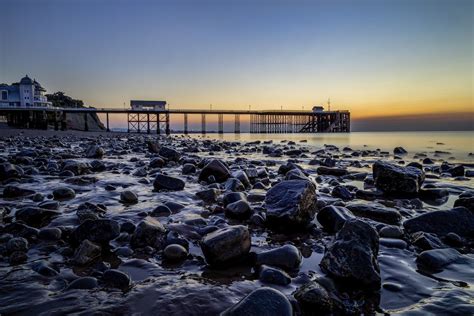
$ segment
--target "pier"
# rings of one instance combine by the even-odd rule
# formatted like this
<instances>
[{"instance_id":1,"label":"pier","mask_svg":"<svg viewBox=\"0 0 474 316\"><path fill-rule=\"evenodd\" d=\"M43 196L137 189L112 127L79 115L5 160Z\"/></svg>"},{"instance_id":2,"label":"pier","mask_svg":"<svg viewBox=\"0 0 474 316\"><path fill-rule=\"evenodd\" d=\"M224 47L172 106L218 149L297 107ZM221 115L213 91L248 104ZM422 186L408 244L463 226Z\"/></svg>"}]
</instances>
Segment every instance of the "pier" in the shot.
<instances>
[{"instance_id":1,"label":"pier","mask_svg":"<svg viewBox=\"0 0 474 316\"><path fill-rule=\"evenodd\" d=\"M88 120L89 114L105 114L105 125L106 131L110 131L110 125L109 116L113 114L127 114L128 133L171 134L170 123L170 117L181 116L183 121L183 132L187 135L189 131L188 115L201 115L201 133L205 135L207 131L206 124L207 117L217 116L217 133L224 133L224 115L231 115L234 119L234 133L241 133L241 116L249 116L250 133L268 134L273 133L345 133L350 132L350 112L345 110L337 111L317 111L279 110L273 111L265 110L261 111L253 110L204 110L190 109L144 110L109 108L14 108L2 107L0 111L0 116L4 116L10 126L26 128L40 128L45 129L51 124L55 130L64 130L68 127L66 123L69 115L84 115L84 130L89 131Z\"/></svg>"}]
</instances>

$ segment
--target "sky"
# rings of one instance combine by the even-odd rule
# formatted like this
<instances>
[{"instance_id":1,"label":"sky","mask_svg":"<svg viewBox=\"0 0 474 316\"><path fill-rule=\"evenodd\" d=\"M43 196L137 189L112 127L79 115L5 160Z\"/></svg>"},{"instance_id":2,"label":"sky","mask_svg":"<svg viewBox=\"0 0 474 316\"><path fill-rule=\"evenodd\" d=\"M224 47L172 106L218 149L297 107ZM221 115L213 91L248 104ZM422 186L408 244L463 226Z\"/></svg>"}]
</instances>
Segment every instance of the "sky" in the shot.
<instances>
[{"instance_id":1,"label":"sky","mask_svg":"<svg viewBox=\"0 0 474 316\"><path fill-rule=\"evenodd\" d=\"M331 109L350 109L354 130L474 129L473 1L467 0L300 1L280 0L201 1L175 0L164 1L122 0L0 0L0 82L10 83L17 81L26 74L36 78L49 92L62 91L94 107L125 107L131 99L166 100L172 108L192 108L247 109L309 109L314 105L324 104L331 98Z\"/></svg>"}]
</instances>

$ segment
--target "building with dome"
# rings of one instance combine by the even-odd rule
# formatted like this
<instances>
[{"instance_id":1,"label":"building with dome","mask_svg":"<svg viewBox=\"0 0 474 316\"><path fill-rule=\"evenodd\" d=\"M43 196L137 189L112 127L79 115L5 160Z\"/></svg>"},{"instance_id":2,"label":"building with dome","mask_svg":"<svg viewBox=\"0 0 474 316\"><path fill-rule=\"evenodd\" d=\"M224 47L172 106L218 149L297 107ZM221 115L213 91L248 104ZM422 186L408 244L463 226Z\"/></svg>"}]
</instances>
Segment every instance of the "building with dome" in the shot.
<instances>
[{"instance_id":1,"label":"building with dome","mask_svg":"<svg viewBox=\"0 0 474 316\"><path fill-rule=\"evenodd\" d=\"M52 103L48 102L47 97L43 94L47 91L35 80L33 80L26 75L18 82L10 84L12 85L4 84L0 84L0 107L5 108L47 108L52 107Z\"/></svg>"}]
</instances>

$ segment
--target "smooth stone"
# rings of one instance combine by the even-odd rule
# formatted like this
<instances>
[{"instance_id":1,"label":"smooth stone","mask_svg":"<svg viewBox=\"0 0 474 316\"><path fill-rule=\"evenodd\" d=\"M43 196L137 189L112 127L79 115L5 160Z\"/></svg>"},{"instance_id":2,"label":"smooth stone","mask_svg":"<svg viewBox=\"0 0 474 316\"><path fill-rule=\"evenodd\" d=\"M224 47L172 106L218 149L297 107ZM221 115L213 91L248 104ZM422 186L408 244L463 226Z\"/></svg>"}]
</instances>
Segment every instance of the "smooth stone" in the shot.
<instances>
[{"instance_id":1,"label":"smooth stone","mask_svg":"<svg viewBox=\"0 0 474 316\"><path fill-rule=\"evenodd\" d=\"M441 240L434 234L422 232L420 232L422 231L414 233L411 237L412 237L412 244L419 248L423 250L428 250L432 249L445 248L445 246Z\"/></svg>"},{"instance_id":2,"label":"smooth stone","mask_svg":"<svg viewBox=\"0 0 474 316\"><path fill-rule=\"evenodd\" d=\"M203 237L201 244L201 248L208 264L216 266L222 266L237 262L248 254L251 246L250 235L247 227L240 225L230 226L212 232Z\"/></svg>"},{"instance_id":3,"label":"smooth stone","mask_svg":"<svg viewBox=\"0 0 474 316\"><path fill-rule=\"evenodd\" d=\"M85 154L86 158L93 158L102 159L105 154L105 150L101 147L97 145L91 145L86 149Z\"/></svg>"},{"instance_id":4,"label":"smooth stone","mask_svg":"<svg viewBox=\"0 0 474 316\"><path fill-rule=\"evenodd\" d=\"M158 174L155 179L153 183L154 189L158 191L163 190L174 191L178 191L183 190L185 186L185 182L182 180L178 178L161 174Z\"/></svg>"},{"instance_id":5,"label":"smooth stone","mask_svg":"<svg viewBox=\"0 0 474 316\"><path fill-rule=\"evenodd\" d=\"M131 285L131 280L129 275L119 270L113 269L109 269L104 272L102 279L105 284L110 287L125 290L129 289Z\"/></svg>"},{"instance_id":6,"label":"smooth stone","mask_svg":"<svg viewBox=\"0 0 474 316\"><path fill-rule=\"evenodd\" d=\"M220 183L226 181L231 175L231 174L229 170L225 164L221 161L216 159L212 159L207 165L203 167L199 175L199 181L207 181L210 176L214 177L216 181Z\"/></svg>"},{"instance_id":7,"label":"smooth stone","mask_svg":"<svg viewBox=\"0 0 474 316\"><path fill-rule=\"evenodd\" d=\"M222 200L225 208L228 204L233 203L237 201L243 200L247 201L247 197L246 197L245 193L239 192L229 192L225 193Z\"/></svg>"},{"instance_id":8,"label":"smooth stone","mask_svg":"<svg viewBox=\"0 0 474 316\"><path fill-rule=\"evenodd\" d=\"M361 204L350 204L346 206L353 214L357 216L371 219L375 221L387 224L394 225L398 225L402 218L401 214L396 210L372 205L368 204Z\"/></svg>"},{"instance_id":9,"label":"smooth stone","mask_svg":"<svg viewBox=\"0 0 474 316\"><path fill-rule=\"evenodd\" d=\"M253 291L236 304L227 309L221 313L221 316L240 316L244 315L247 316L293 316L293 309L291 304L287 297L277 290L267 287L263 287Z\"/></svg>"},{"instance_id":10,"label":"smooth stone","mask_svg":"<svg viewBox=\"0 0 474 316\"><path fill-rule=\"evenodd\" d=\"M73 262L78 265L86 265L90 263L100 256L101 254L101 247L98 245L93 243L86 239L82 241L82 242L77 250L73 259Z\"/></svg>"},{"instance_id":11,"label":"smooth stone","mask_svg":"<svg viewBox=\"0 0 474 316\"><path fill-rule=\"evenodd\" d=\"M9 254L17 251L26 252L28 251L29 245L28 241L25 238L21 237L15 237L10 239L9 239L7 243L6 244L6 248Z\"/></svg>"},{"instance_id":12,"label":"smooth stone","mask_svg":"<svg viewBox=\"0 0 474 316\"><path fill-rule=\"evenodd\" d=\"M334 233L338 231L344 225L346 221L350 219L355 218L353 214L346 208L341 206L328 205L319 210L316 217L318 221L323 227L326 231L330 233Z\"/></svg>"},{"instance_id":13,"label":"smooth stone","mask_svg":"<svg viewBox=\"0 0 474 316\"><path fill-rule=\"evenodd\" d=\"M406 249L407 247L407 243L403 240L399 239L385 238L381 238L379 239L380 245L390 248Z\"/></svg>"},{"instance_id":14,"label":"smooth stone","mask_svg":"<svg viewBox=\"0 0 474 316\"><path fill-rule=\"evenodd\" d=\"M7 185L3 190L3 197L6 198L15 198L27 196L32 195L36 192L35 191L22 188L12 185Z\"/></svg>"},{"instance_id":15,"label":"smooth stone","mask_svg":"<svg viewBox=\"0 0 474 316\"><path fill-rule=\"evenodd\" d=\"M334 197L339 198L345 201L348 201L353 199L353 195L346 187L341 185L338 185L334 187L331 194Z\"/></svg>"},{"instance_id":16,"label":"smooth stone","mask_svg":"<svg viewBox=\"0 0 474 316\"><path fill-rule=\"evenodd\" d=\"M162 146L159 151L158 154L162 157L166 158L168 160L178 162L181 157L181 155L178 151L173 148L166 146Z\"/></svg>"},{"instance_id":17,"label":"smooth stone","mask_svg":"<svg viewBox=\"0 0 474 316\"><path fill-rule=\"evenodd\" d=\"M251 207L250 206L248 202L244 200L240 200L235 202L234 202L227 205L225 209L225 215L230 218L238 219L242 220L243 219L248 219L252 213Z\"/></svg>"},{"instance_id":18,"label":"smooth stone","mask_svg":"<svg viewBox=\"0 0 474 316\"><path fill-rule=\"evenodd\" d=\"M182 245L176 244L171 244L167 246L166 246L163 253L165 259L171 261L179 261L183 260L188 256L188 252L186 248L185 249Z\"/></svg>"},{"instance_id":19,"label":"smooth stone","mask_svg":"<svg viewBox=\"0 0 474 316\"><path fill-rule=\"evenodd\" d=\"M199 191L195 194L196 196L197 197L205 202L210 203L215 203L220 193L218 189L212 188L211 189L207 189L205 190Z\"/></svg>"},{"instance_id":20,"label":"smooth stone","mask_svg":"<svg viewBox=\"0 0 474 316\"><path fill-rule=\"evenodd\" d=\"M143 248L147 246L150 246L154 248L159 248L163 245L166 231L164 227L161 222L156 219L149 217L147 217L138 224L132 237L130 243L133 248Z\"/></svg>"},{"instance_id":21,"label":"smooth stone","mask_svg":"<svg viewBox=\"0 0 474 316\"><path fill-rule=\"evenodd\" d=\"M384 226L379 232L380 237L389 238L401 239L404 235L404 234L401 228L396 226Z\"/></svg>"},{"instance_id":22,"label":"smooth stone","mask_svg":"<svg viewBox=\"0 0 474 316\"><path fill-rule=\"evenodd\" d=\"M24 174L24 170L20 167L7 162L0 164L0 181L1 181L14 178L21 178Z\"/></svg>"},{"instance_id":23,"label":"smooth stone","mask_svg":"<svg viewBox=\"0 0 474 316\"><path fill-rule=\"evenodd\" d=\"M461 206L466 208L470 210L472 212L474 212L474 196L469 196L471 197L460 197L455 201L454 206L455 207Z\"/></svg>"},{"instance_id":24,"label":"smooth stone","mask_svg":"<svg viewBox=\"0 0 474 316\"><path fill-rule=\"evenodd\" d=\"M56 188L53 192L53 196L55 200L65 200L72 199L74 198L76 194L74 190L68 187L58 187L60 188Z\"/></svg>"},{"instance_id":25,"label":"smooth stone","mask_svg":"<svg viewBox=\"0 0 474 316\"><path fill-rule=\"evenodd\" d=\"M82 277L73 281L68 285L67 290L71 290L75 289L84 290L93 289L98 287L98 282L96 278L92 277Z\"/></svg>"},{"instance_id":26,"label":"smooth stone","mask_svg":"<svg viewBox=\"0 0 474 316\"><path fill-rule=\"evenodd\" d=\"M124 190L126 191L122 191L120 195L120 202L127 204L134 204L138 203L138 195L133 192L129 190Z\"/></svg>"},{"instance_id":27,"label":"smooth stone","mask_svg":"<svg viewBox=\"0 0 474 316\"><path fill-rule=\"evenodd\" d=\"M264 265L263 264L260 268L259 275L259 280L265 283L267 283L285 286L291 283L291 277L284 271L277 268L271 267Z\"/></svg>"},{"instance_id":28,"label":"smooth stone","mask_svg":"<svg viewBox=\"0 0 474 316\"><path fill-rule=\"evenodd\" d=\"M182 170L182 174L185 175L193 174L197 172L196 166L190 163L187 163L183 165Z\"/></svg>"},{"instance_id":29,"label":"smooth stone","mask_svg":"<svg viewBox=\"0 0 474 316\"><path fill-rule=\"evenodd\" d=\"M94 243L103 244L108 244L110 240L117 238L120 234L120 226L117 221L109 219L99 219L97 220L87 220L78 226L71 234L71 242L74 244L79 244L86 239Z\"/></svg>"},{"instance_id":30,"label":"smooth stone","mask_svg":"<svg viewBox=\"0 0 474 316\"><path fill-rule=\"evenodd\" d=\"M404 155L408 153L403 147L395 147L393 151L394 154L397 155Z\"/></svg>"},{"instance_id":31,"label":"smooth stone","mask_svg":"<svg viewBox=\"0 0 474 316\"><path fill-rule=\"evenodd\" d=\"M44 228L40 229L39 234L39 238L43 240L48 240L53 241L60 240L62 235L62 231L58 228L54 227L50 228Z\"/></svg>"},{"instance_id":32,"label":"smooth stone","mask_svg":"<svg viewBox=\"0 0 474 316\"><path fill-rule=\"evenodd\" d=\"M32 267L33 270L39 274L48 277L52 277L58 275L59 271L46 261L42 260L43 261L36 262Z\"/></svg>"},{"instance_id":33,"label":"smooth stone","mask_svg":"<svg viewBox=\"0 0 474 316\"><path fill-rule=\"evenodd\" d=\"M348 172L346 169L329 167L323 166L321 166L317 168L317 173L320 175L327 175L340 177L338 176L344 176L348 174Z\"/></svg>"},{"instance_id":34,"label":"smooth stone","mask_svg":"<svg viewBox=\"0 0 474 316\"><path fill-rule=\"evenodd\" d=\"M297 301L301 309L303 315L325 315L332 314L333 306L333 302L327 290L321 285L316 281L310 281L310 282L300 287L293 295Z\"/></svg>"},{"instance_id":35,"label":"smooth stone","mask_svg":"<svg viewBox=\"0 0 474 316\"><path fill-rule=\"evenodd\" d=\"M161 158L157 157L158 158L154 158L150 161L149 166L151 168L160 168L164 166L165 165L165 161Z\"/></svg>"},{"instance_id":36,"label":"smooth stone","mask_svg":"<svg viewBox=\"0 0 474 316\"><path fill-rule=\"evenodd\" d=\"M281 268L289 271L298 269L301 264L302 260L302 255L298 248L292 245L285 245L280 247L266 251L261 252L256 254L256 265L267 265Z\"/></svg>"},{"instance_id":37,"label":"smooth stone","mask_svg":"<svg viewBox=\"0 0 474 316\"><path fill-rule=\"evenodd\" d=\"M452 248L445 248L441 249L437 249L429 250L424 251L418 255L417 260L417 265L436 271L440 270L446 266L456 261L462 257L461 253L459 253L456 249Z\"/></svg>"}]
</instances>

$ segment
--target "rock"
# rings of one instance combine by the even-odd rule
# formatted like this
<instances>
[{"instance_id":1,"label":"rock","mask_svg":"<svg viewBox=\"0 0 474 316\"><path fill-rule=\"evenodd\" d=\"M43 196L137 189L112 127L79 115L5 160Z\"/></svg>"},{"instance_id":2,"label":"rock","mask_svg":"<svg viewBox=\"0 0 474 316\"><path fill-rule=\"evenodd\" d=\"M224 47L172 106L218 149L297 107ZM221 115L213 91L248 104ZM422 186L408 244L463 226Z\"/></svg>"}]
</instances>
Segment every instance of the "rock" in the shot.
<instances>
[{"instance_id":1,"label":"rock","mask_svg":"<svg viewBox=\"0 0 474 316\"><path fill-rule=\"evenodd\" d=\"M285 272L277 268L270 267L265 265L260 266L259 276L259 280L265 283L267 283L285 286L291 283L291 277Z\"/></svg>"},{"instance_id":2,"label":"rock","mask_svg":"<svg viewBox=\"0 0 474 316\"><path fill-rule=\"evenodd\" d=\"M390 248L406 249L408 245L407 244L404 240L399 239L387 238L380 238L379 241L380 245Z\"/></svg>"},{"instance_id":3,"label":"rock","mask_svg":"<svg viewBox=\"0 0 474 316\"><path fill-rule=\"evenodd\" d=\"M249 188L251 185L250 181L245 172L241 170L236 170L232 175L232 177L237 179L247 188Z\"/></svg>"},{"instance_id":4,"label":"rock","mask_svg":"<svg viewBox=\"0 0 474 316\"><path fill-rule=\"evenodd\" d=\"M79 162L72 160L66 160L64 164L62 170L63 171L70 171L75 175L81 175L87 173L88 173L91 168L92 167L88 164L83 162Z\"/></svg>"},{"instance_id":5,"label":"rock","mask_svg":"<svg viewBox=\"0 0 474 316\"><path fill-rule=\"evenodd\" d=\"M67 200L72 199L74 198L76 194L74 190L68 187L61 187L54 189L53 194L55 200Z\"/></svg>"},{"instance_id":6,"label":"rock","mask_svg":"<svg viewBox=\"0 0 474 316\"><path fill-rule=\"evenodd\" d=\"M10 163L5 162L0 164L0 181L1 181L14 178L21 178L24 174L24 172L22 168L18 166L16 166Z\"/></svg>"},{"instance_id":7,"label":"rock","mask_svg":"<svg viewBox=\"0 0 474 316\"><path fill-rule=\"evenodd\" d=\"M423 171L414 167L401 167L387 162L377 161L373 164L373 175L375 186L380 189L389 194L396 194L401 195L412 194L416 194L419 190L425 178L425 175Z\"/></svg>"},{"instance_id":8,"label":"rock","mask_svg":"<svg viewBox=\"0 0 474 316\"><path fill-rule=\"evenodd\" d=\"M42 228L39 232L39 238L43 240L55 241L60 240L62 235L62 231L59 228L53 227L49 228Z\"/></svg>"},{"instance_id":9,"label":"rock","mask_svg":"<svg viewBox=\"0 0 474 316\"><path fill-rule=\"evenodd\" d=\"M73 262L78 265L86 265L90 263L95 259L101 255L101 248L100 246L93 243L86 239L82 241L82 242L77 250L73 259Z\"/></svg>"},{"instance_id":10,"label":"rock","mask_svg":"<svg viewBox=\"0 0 474 316\"><path fill-rule=\"evenodd\" d=\"M73 281L68 285L67 290L80 289L93 289L99 286L96 278L92 277L82 277Z\"/></svg>"},{"instance_id":11,"label":"rock","mask_svg":"<svg viewBox=\"0 0 474 316\"><path fill-rule=\"evenodd\" d=\"M352 194L346 187L341 185L338 185L333 188L332 193L331 193L333 197L339 198L345 201L348 201L353 199L353 195Z\"/></svg>"},{"instance_id":12,"label":"rock","mask_svg":"<svg viewBox=\"0 0 474 316\"><path fill-rule=\"evenodd\" d=\"M163 204L159 204L161 205L156 206L150 214L151 216L156 217L167 217L171 215L172 213L171 209L167 206ZM134 228L135 230L135 227Z\"/></svg>"},{"instance_id":13,"label":"rock","mask_svg":"<svg viewBox=\"0 0 474 316\"><path fill-rule=\"evenodd\" d=\"M171 244L167 246L166 246L163 253L164 257L166 260L174 262L183 260L188 256L188 252L186 248L185 249L182 245L176 244Z\"/></svg>"},{"instance_id":14,"label":"rock","mask_svg":"<svg viewBox=\"0 0 474 316\"><path fill-rule=\"evenodd\" d=\"M284 294L274 289L266 287L262 287L255 290L245 297L238 303L221 313L221 316L239 316L243 315L248 316L293 316L293 309L291 304Z\"/></svg>"},{"instance_id":15,"label":"rock","mask_svg":"<svg viewBox=\"0 0 474 316\"><path fill-rule=\"evenodd\" d=\"M402 218L401 214L397 210L375 206L376 205L364 204L351 204L346 206L353 214L357 216L371 219L375 221L392 225L398 225Z\"/></svg>"},{"instance_id":16,"label":"rock","mask_svg":"<svg viewBox=\"0 0 474 316\"><path fill-rule=\"evenodd\" d=\"M37 227L41 227L49 223L53 217L55 217L61 214L60 212L53 210L44 209L36 207L25 207L18 210L15 215L17 221L22 221L29 225Z\"/></svg>"},{"instance_id":17,"label":"rock","mask_svg":"<svg viewBox=\"0 0 474 316\"><path fill-rule=\"evenodd\" d=\"M261 252L256 255L256 265L267 265L281 268L288 271L294 270L298 269L300 265L302 260L302 256L300 251L295 246L291 245L284 245L284 246L266 251Z\"/></svg>"},{"instance_id":18,"label":"rock","mask_svg":"<svg viewBox=\"0 0 474 316\"><path fill-rule=\"evenodd\" d=\"M11 265L16 265L21 264L27 261L28 258L26 253L22 251L16 251L12 253L11 252L9 259L10 266Z\"/></svg>"},{"instance_id":19,"label":"rock","mask_svg":"<svg viewBox=\"0 0 474 316\"><path fill-rule=\"evenodd\" d=\"M460 206L464 207L468 209L472 212L474 212L474 196L470 196L472 197L461 197L454 202L454 206L456 207L460 207Z\"/></svg>"},{"instance_id":20,"label":"rock","mask_svg":"<svg viewBox=\"0 0 474 316\"><path fill-rule=\"evenodd\" d=\"M97 145L91 145L86 149L85 154L87 158L100 159L105 155L105 150L101 147Z\"/></svg>"},{"instance_id":21,"label":"rock","mask_svg":"<svg viewBox=\"0 0 474 316\"><path fill-rule=\"evenodd\" d=\"M447 170L446 172L450 174L451 174L452 177L463 177L465 172L465 169L463 165L458 165L453 167L452 167Z\"/></svg>"},{"instance_id":22,"label":"rock","mask_svg":"<svg viewBox=\"0 0 474 316\"><path fill-rule=\"evenodd\" d=\"M317 218L318 222L322 225L325 230L330 233L334 233L338 231L344 225L347 220L354 218L354 216L347 208L340 206L328 205L321 209L317 214Z\"/></svg>"},{"instance_id":23,"label":"rock","mask_svg":"<svg viewBox=\"0 0 474 316\"><path fill-rule=\"evenodd\" d=\"M265 202L267 213L267 220L268 224L276 228L283 229L307 225L313 220L316 209L316 187L312 182L305 180L285 180L274 186L267 192Z\"/></svg>"},{"instance_id":24,"label":"rock","mask_svg":"<svg viewBox=\"0 0 474 316\"><path fill-rule=\"evenodd\" d=\"M338 168L334 168L323 166L321 166L317 168L317 173L321 175L325 175L338 176L343 176L348 174L348 171L345 169Z\"/></svg>"},{"instance_id":25,"label":"rock","mask_svg":"<svg viewBox=\"0 0 474 316\"><path fill-rule=\"evenodd\" d=\"M88 240L94 243L97 243L103 245L107 245L109 241L114 239L119 236L120 232L120 226L117 221L109 219L100 219L96 220L87 220L79 225L71 234L71 242L76 245L80 244L84 240Z\"/></svg>"},{"instance_id":26,"label":"rock","mask_svg":"<svg viewBox=\"0 0 474 316\"><path fill-rule=\"evenodd\" d=\"M245 191L245 186L243 185L241 181L235 178L230 178L225 182L224 187L224 189L227 191L236 192L240 192Z\"/></svg>"},{"instance_id":27,"label":"rock","mask_svg":"<svg viewBox=\"0 0 474 316\"><path fill-rule=\"evenodd\" d=\"M435 235L430 233L420 232L416 232L411 236L412 238L412 244L419 248L423 250L427 250L440 248L444 248L445 246L441 240Z\"/></svg>"},{"instance_id":28,"label":"rock","mask_svg":"<svg viewBox=\"0 0 474 316\"><path fill-rule=\"evenodd\" d=\"M228 192L224 194L223 199L223 201L225 208L228 204L233 203L242 200L247 201L247 198L245 194L241 192Z\"/></svg>"},{"instance_id":29,"label":"rock","mask_svg":"<svg viewBox=\"0 0 474 316\"><path fill-rule=\"evenodd\" d=\"M401 228L396 226L384 226L379 232L380 237L389 238L403 238L404 234Z\"/></svg>"},{"instance_id":30,"label":"rock","mask_svg":"<svg viewBox=\"0 0 474 316\"><path fill-rule=\"evenodd\" d=\"M377 260L379 238L377 232L369 224L357 219L352 219L347 221L337 234L334 243L327 248L320 264L321 268L332 277L339 280L354 284L363 289L375 290L380 288L381 283L380 272Z\"/></svg>"},{"instance_id":31,"label":"rock","mask_svg":"<svg viewBox=\"0 0 474 316\"><path fill-rule=\"evenodd\" d=\"M207 203L214 203L216 202L219 195L219 191L218 189L210 188L212 189L208 189L201 191L197 192L196 195L197 197Z\"/></svg>"},{"instance_id":32,"label":"rock","mask_svg":"<svg viewBox=\"0 0 474 316\"><path fill-rule=\"evenodd\" d=\"M216 266L221 266L236 262L240 259L244 258L248 253L251 245L250 240L250 235L247 227L240 225L235 226L229 226L225 228L219 229L206 235L201 242L201 248L208 264Z\"/></svg>"},{"instance_id":33,"label":"rock","mask_svg":"<svg viewBox=\"0 0 474 316\"><path fill-rule=\"evenodd\" d=\"M15 237L10 239L9 239L7 243L6 244L6 249L10 254L17 251L23 252L27 252L29 247L28 241L25 238L21 237Z\"/></svg>"},{"instance_id":34,"label":"rock","mask_svg":"<svg viewBox=\"0 0 474 316\"><path fill-rule=\"evenodd\" d=\"M161 174L158 174L155 179L153 183L154 189L158 191L163 190L174 191L178 191L183 190L185 186L185 182L182 180L178 178L165 175Z\"/></svg>"},{"instance_id":35,"label":"rock","mask_svg":"<svg viewBox=\"0 0 474 316\"><path fill-rule=\"evenodd\" d=\"M434 271L438 271L461 258L463 256L456 249L452 248L446 248L442 249L438 249L428 250L424 251L418 255L417 260L417 264L423 268Z\"/></svg>"},{"instance_id":36,"label":"rock","mask_svg":"<svg viewBox=\"0 0 474 316\"><path fill-rule=\"evenodd\" d=\"M193 174L197 172L196 166L190 163L187 163L183 165L182 170L182 174L185 175Z\"/></svg>"},{"instance_id":37,"label":"rock","mask_svg":"<svg viewBox=\"0 0 474 316\"><path fill-rule=\"evenodd\" d=\"M462 237L470 237L474 236L474 212L464 207L456 207L451 210L443 211L433 211L419 215L405 221L403 225L406 231L411 234L421 231L435 234L439 236L444 236L451 232L455 233Z\"/></svg>"},{"instance_id":38,"label":"rock","mask_svg":"<svg viewBox=\"0 0 474 316\"><path fill-rule=\"evenodd\" d=\"M149 166L151 167L149 168L160 168L164 166L165 165L165 161L162 158L158 157L157 158L153 158L150 162Z\"/></svg>"},{"instance_id":39,"label":"rock","mask_svg":"<svg viewBox=\"0 0 474 316\"><path fill-rule=\"evenodd\" d=\"M293 295L298 302L301 309L302 315L328 315L332 314L333 308L333 302L327 290L316 281L311 281L304 285L297 290Z\"/></svg>"},{"instance_id":40,"label":"rock","mask_svg":"<svg viewBox=\"0 0 474 316\"><path fill-rule=\"evenodd\" d=\"M434 202L435 205L442 204L443 204L448 200L449 196L449 191L445 189L431 188L427 188L429 189L423 188L425 189L420 189L419 194L420 198L425 202L430 204Z\"/></svg>"},{"instance_id":41,"label":"rock","mask_svg":"<svg viewBox=\"0 0 474 316\"><path fill-rule=\"evenodd\" d=\"M158 153L159 153L159 155L165 158L170 161L173 161L178 162L181 156L179 152L172 148L170 147L164 146L162 147L161 147Z\"/></svg>"},{"instance_id":42,"label":"rock","mask_svg":"<svg viewBox=\"0 0 474 316\"><path fill-rule=\"evenodd\" d=\"M408 153L403 147L395 147L393 151L394 154L397 155L404 155Z\"/></svg>"},{"instance_id":43,"label":"rock","mask_svg":"<svg viewBox=\"0 0 474 316\"><path fill-rule=\"evenodd\" d=\"M3 191L3 197L6 198L15 198L20 197L27 196L31 195L35 193L33 190L30 190L18 187L19 186L10 185L6 185Z\"/></svg>"},{"instance_id":44,"label":"rock","mask_svg":"<svg viewBox=\"0 0 474 316\"><path fill-rule=\"evenodd\" d=\"M213 176L216 180L216 181L220 183L226 181L231 175L230 171L229 170L225 164L219 160L215 159L213 159L202 169L199 175L199 181L207 181L210 176Z\"/></svg>"},{"instance_id":45,"label":"rock","mask_svg":"<svg viewBox=\"0 0 474 316\"><path fill-rule=\"evenodd\" d=\"M130 243L133 248L143 248L147 246L150 246L154 248L159 248L163 245L166 231L163 225L157 220L151 217L147 217L142 221L138 224L132 237Z\"/></svg>"},{"instance_id":46,"label":"rock","mask_svg":"<svg viewBox=\"0 0 474 316\"><path fill-rule=\"evenodd\" d=\"M102 279L104 283L108 286L113 288L117 288L122 290L126 290L130 288L131 284L131 280L128 274L125 273L119 270L113 269L109 269L104 272Z\"/></svg>"},{"instance_id":47,"label":"rock","mask_svg":"<svg viewBox=\"0 0 474 316\"><path fill-rule=\"evenodd\" d=\"M133 192L129 190L124 190L126 191L122 191L120 195L120 202L127 204L134 204L138 203L138 196Z\"/></svg>"},{"instance_id":48,"label":"rock","mask_svg":"<svg viewBox=\"0 0 474 316\"><path fill-rule=\"evenodd\" d=\"M33 264L32 269L39 274L48 277L52 277L58 275L59 271L47 261L42 260Z\"/></svg>"},{"instance_id":49,"label":"rock","mask_svg":"<svg viewBox=\"0 0 474 316\"><path fill-rule=\"evenodd\" d=\"M227 205L225 209L225 215L230 218L239 219L247 219L251 216L252 212L251 208L248 202L244 200L240 200L235 202L234 202Z\"/></svg>"},{"instance_id":50,"label":"rock","mask_svg":"<svg viewBox=\"0 0 474 316\"><path fill-rule=\"evenodd\" d=\"M150 140L148 140L147 143L147 147L149 151L149 152L154 153L159 153L160 147L158 142Z\"/></svg>"}]
</instances>

